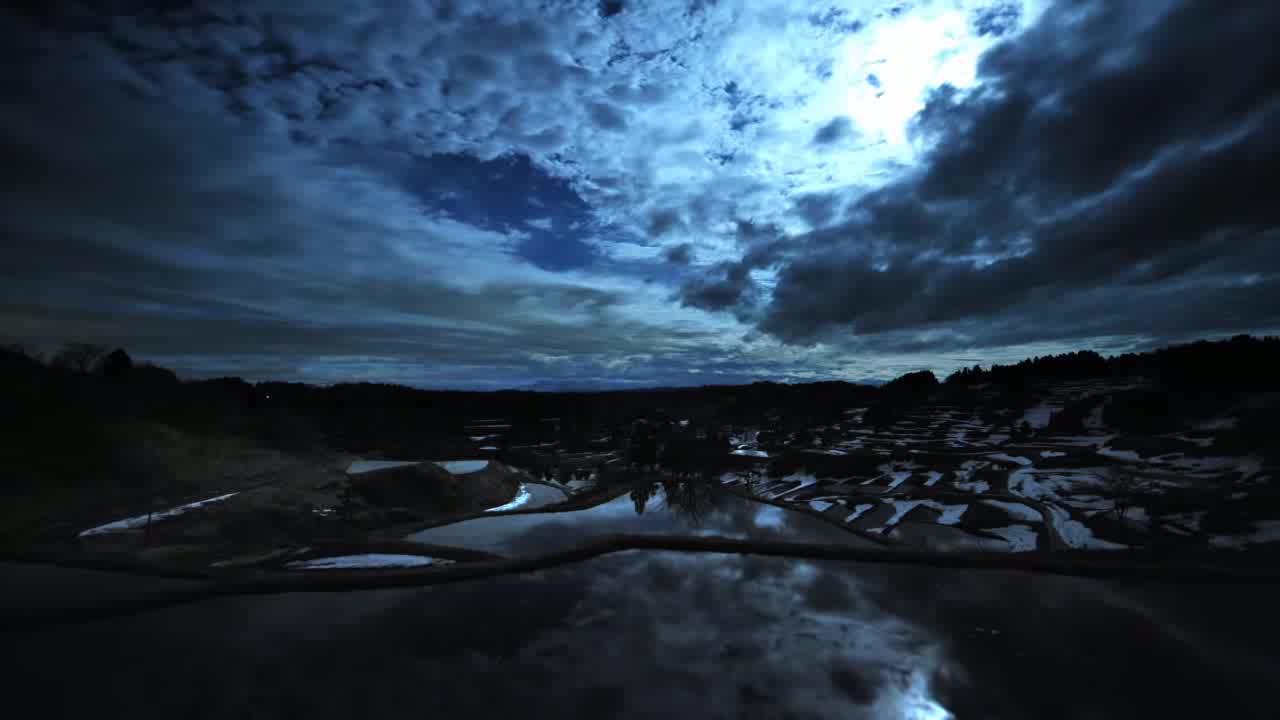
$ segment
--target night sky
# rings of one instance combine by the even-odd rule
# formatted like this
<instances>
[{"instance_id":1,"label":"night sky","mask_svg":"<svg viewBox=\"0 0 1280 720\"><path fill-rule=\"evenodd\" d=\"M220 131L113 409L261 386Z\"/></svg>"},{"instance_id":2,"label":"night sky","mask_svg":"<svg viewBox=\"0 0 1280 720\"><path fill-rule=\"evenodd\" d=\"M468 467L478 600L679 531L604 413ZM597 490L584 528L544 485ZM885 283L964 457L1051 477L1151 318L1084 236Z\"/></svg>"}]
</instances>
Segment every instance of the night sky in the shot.
<instances>
[{"instance_id":1,"label":"night sky","mask_svg":"<svg viewBox=\"0 0 1280 720\"><path fill-rule=\"evenodd\" d=\"M0 340L47 346L78 339L113 344L192 377L224 375L317 382L368 380L436 387L604 387L825 379L880 380L923 367L938 371L1084 348L1112 353L1240 332L1275 333L1280 326L1280 123L1280 3L1221 0L844 0L573 1L330 0L311 2L85 2L1 12Z\"/></svg>"}]
</instances>

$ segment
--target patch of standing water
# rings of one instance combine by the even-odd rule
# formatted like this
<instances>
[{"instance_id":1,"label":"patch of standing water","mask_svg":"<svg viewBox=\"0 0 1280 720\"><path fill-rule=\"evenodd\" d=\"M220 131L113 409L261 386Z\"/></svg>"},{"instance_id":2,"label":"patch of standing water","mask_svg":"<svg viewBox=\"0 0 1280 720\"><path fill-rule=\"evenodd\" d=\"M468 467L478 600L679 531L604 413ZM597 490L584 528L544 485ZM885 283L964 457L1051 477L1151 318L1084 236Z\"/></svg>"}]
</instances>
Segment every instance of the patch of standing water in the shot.
<instances>
[{"instance_id":1,"label":"patch of standing water","mask_svg":"<svg viewBox=\"0 0 1280 720\"><path fill-rule=\"evenodd\" d=\"M491 513L509 511L519 509L532 509L549 505L564 501L567 497L563 491L543 485L522 483L518 489L516 497L511 501L503 505L485 510Z\"/></svg>"},{"instance_id":2,"label":"patch of standing water","mask_svg":"<svg viewBox=\"0 0 1280 720\"><path fill-rule=\"evenodd\" d=\"M1005 527L992 528L987 531L1000 536L1008 542L1010 552L1027 552L1036 550L1037 544L1037 534L1033 529L1025 525L1013 525Z\"/></svg>"},{"instance_id":3,"label":"patch of standing water","mask_svg":"<svg viewBox=\"0 0 1280 720\"><path fill-rule=\"evenodd\" d=\"M1034 463L1029 459L1022 456L1014 456L1004 453L995 453L988 455L991 459L1015 464L1023 466L1030 466Z\"/></svg>"},{"instance_id":4,"label":"patch of standing water","mask_svg":"<svg viewBox=\"0 0 1280 720\"><path fill-rule=\"evenodd\" d=\"M489 460L451 460L449 461L436 461L436 464L444 469L448 472L455 475L468 474L481 471L488 467Z\"/></svg>"},{"instance_id":5,"label":"patch of standing water","mask_svg":"<svg viewBox=\"0 0 1280 720\"><path fill-rule=\"evenodd\" d=\"M846 517L845 522L848 523L852 523L868 511L872 509L875 505L868 503L864 504L860 504L856 505L853 512Z\"/></svg>"},{"instance_id":6,"label":"patch of standing water","mask_svg":"<svg viewBox=\"0 0 1280 720\"><path fill-rule=\"evenodd\" d=\"M395 554L380 554L373 553L319 558L285 563L286 569L307 570L357 569L417 567L434 565L451 564L452 560L415 555Z\"/></svg>"},{"instance_id":7,"label":"patch of standing water","mask_svg":"<svg viewBox=\"0 0 1280 720\"><path fill-rule=\"evenodd\" d=\"M112 522L82 531L78 536L83 537L128 530L146 526L150 522L154 522L183 514L191 510L228 499L238 493L234 492L199 501L182 505L162 511L140 515Z\"/></svg>"},{"instance_id":8,"label":"patch of standing water","mask_svg":"<svg viewBox=\"0 0 1280 720\"><path fill-rule=\"evenodd\" d=\"M962 504L958 505L943 505L940 518L936 522L941 525L954 525L959 524L964 514L968 508L968 504Z\"/></svg>"},{"instance_id":9,"label":"patch of standing water","mask_svg":"<svg viewBox=\"0 0 1280 720\"><path fill-rule=\"evenodd\" d=\"M1101 447L1096 452L1100 455L1119 460L1131 462L1139 462L1143 459L1134 450L1116 450L1109 447Z\"/></svg>"},{"instance_id":10,"label":"patch of standing water","mask_svg":"<svg viewBox=\"0 0 1280 720\"><path fill-rule=\"evenodd\" d=\"M990 485L987 481L955 481L954 485L957 489L981 494L990 491Z\"/></svg>"},{"instance_id":11,"label":"patch of standing water","mask_svg":"<svg viewBox=\"0 0 1280 720\"><path fill-rule=\"evenodd\" d=\"M1088 527L1079 521L1072 519L1069 512L1063 509L1050 505L1051 520L1064 542L1071 548L1097 550L1119 550L1128 549L1128 546L1096 538Z\"/></svg>"},{"instance_id":12,"label":"patch of standing water","mask_svg":"<svg viewBox=\"0 0 1280 720\"><path fill-rule=\"evenodd\" d=\"M650 490L629 493L587 509L537 513L522 513L476 518L413 533L406 538L410 541L514 555L537 554L565 549L602 536L621 533L637 534L722 535L730 537L867 545L866 541L832 524L808 515L724 493L713 493L706 506L693 513L675 510L662 489L656 486Z\"/></svg>"},{"instance_id":13,"label":"patch of standing water","mask_svg":"<svg viewBox=\"0 0 1280 720\"><path fill-rule=\"evenodd\" d=\"M1028 409L1022 417L1022 421L1026 422L1033 428L1038 429L1042 429L1048 426L1055 407L1047 403L1041 403L1035 407Z\"/></svg>"},{"instance_id":14,"label":"patch of standing water","mask_svg":"<svg viewBox=\"0 0 1280 720\"><path fill-rule=\"evenodd\" d=\"M912 510L926 501L920 500L893 500L894 512L892 516L885 522L885 527L891 527L895 525Z\"/></svg>"},{"instance_id":15,"label":"patch of standing water","mask_svg":"<svg viewBox=\"0 0 1280 720\"><path fill-rule=\"evenodd\" d=\"M350 463L346 470L346 474L357 474L397 467L422 464L421 463L425 461L395 461L373 460L355 460Z\"/></svg>"},{"instance_id":16,"label":"patch of standing water","mask_svg":"<svg viewBox=\"0 0 1280 720\"><path fill-rule=\"evenodd\" d=\"M770 499L780 499L788 495L794 494L800 491L818 484L818 479L812 475L800 473L784 476L778 481L782 483L796 483L795 487L788 487L777 492L766 496Z\"/></svg>"}]
</instances>

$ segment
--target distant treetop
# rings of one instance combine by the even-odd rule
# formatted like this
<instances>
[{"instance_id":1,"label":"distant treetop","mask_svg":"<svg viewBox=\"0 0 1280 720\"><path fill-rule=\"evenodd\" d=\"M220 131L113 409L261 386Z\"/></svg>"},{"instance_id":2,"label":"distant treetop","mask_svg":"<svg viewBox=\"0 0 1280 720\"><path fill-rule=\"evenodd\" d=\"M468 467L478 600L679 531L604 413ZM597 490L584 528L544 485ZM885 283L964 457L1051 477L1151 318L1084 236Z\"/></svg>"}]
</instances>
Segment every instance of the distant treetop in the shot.
<instances>
[{"instance_id":1,"label":"distant treetop","mask_svg":"<svg viewBox=\"0 0 1280 720\"><path fill-rule=\"evenodd\" d=\"M1280 338L1238 335L1228 340L1191 342L1141 353L1129 353L1107 358L1093 351L1078 351L1056 355L1030 358L1012 365L994 365L986 371L977 365L954 372L946 378L945 384L955 386L988 383L1000 385L1016 385L1034 381L1086 380L1096 378L1146 376L1169 386L1229 389L1263 389L1280 388L1280 378L1276 371L1280 366Z\"/></svg>"}]
</instances>

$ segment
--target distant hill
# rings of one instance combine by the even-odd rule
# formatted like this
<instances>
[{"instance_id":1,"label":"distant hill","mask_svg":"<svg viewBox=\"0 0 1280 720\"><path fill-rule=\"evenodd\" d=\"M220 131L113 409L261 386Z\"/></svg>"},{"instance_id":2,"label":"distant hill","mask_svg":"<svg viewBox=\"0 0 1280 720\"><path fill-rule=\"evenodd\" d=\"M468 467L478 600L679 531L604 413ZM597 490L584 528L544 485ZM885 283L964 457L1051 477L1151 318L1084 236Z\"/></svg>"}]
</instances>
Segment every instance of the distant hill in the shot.
<instances>
[{"instance_id":1,"label":"distant hill","mask_svg":"<svg viewBox=\"0 0 1280 720\"><path fill-rule=\"evenodd\" d=\"M1239 335L1228 340L1195 342L1142 353L1130 353L1107 358L1093 351L1082 351L1027 359L1012 365L994 365L985 370L977 366L957 371L946 378L945 384L954 386L987 383L1014 385L1037 381L1076 380L1097 378L1146 377L1166 388L1247 391L1280 390L1280 338Z\"/></svg>"},{"instance_id":2,"label":"distant hill","mask_svg":"<svg viewBox=\"0 0 1280 720\"><path fill-rule=\"evenodd\" d=\"M290 452L320 446L356 453L380 452L388 456L450 456L474 447L465 426L476 418L499 418L509 427L500 443L560 442L566 450L582 449L594 439L621 433L636 419L673 423L688 421L701 428L769 422L774 427L797 429L835 423L849 407L872 407L871 422L891 422L902 408L942 392L952 404L1017 406L1031 402L1027 393L1036 384L1095 378L1146 377L1144 394L1113 405L1109 412L1118 418L1128 409L1133 417L1152 418L1168 409L1188 407L1187 395L1199 392L1246 393L1280 390L1280 338L1239 336L1227 340L1195 343L1107 358L1090 351L1031 358L1013 365L969 368L952 374L940 384L930 371L911 372L879 387L835 381L795 384L760 382L743 385L619 390L559 389L554 391L508 390L490 392L427 390L389 384L357 383L317 386L291 382L250 383L236 377L182 382L171 370L130 360L128 352L74 342L48 360L14 347L0 349L0 401L5 407L2 443L10 455L62 454L70 444L83 448L102 447L99 428L120 418L160 423L192 432L218 432L249 438L260 446ZM1069 409L1057 421L1089 413L1088 399ZM1160 395L1161 391L1180 394L1175 401Z\"/></svg>"}]
</instances>

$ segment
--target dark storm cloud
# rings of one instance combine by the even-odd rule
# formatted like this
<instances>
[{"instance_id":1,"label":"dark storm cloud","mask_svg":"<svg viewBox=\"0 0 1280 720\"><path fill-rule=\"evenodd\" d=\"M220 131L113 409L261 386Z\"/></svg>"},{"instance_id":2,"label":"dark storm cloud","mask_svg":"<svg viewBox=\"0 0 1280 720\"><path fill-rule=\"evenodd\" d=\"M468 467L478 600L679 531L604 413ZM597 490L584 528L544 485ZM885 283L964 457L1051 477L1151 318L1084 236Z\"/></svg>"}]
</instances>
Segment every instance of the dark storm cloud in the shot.
<instances>
[{"instance_id":1,"label":"dark storm cloud","mask_svg":"<svg viewBox=\"0 0 1280 720\"><path fill-rule=\"evenodd\" d=\"M750 266L745 263L723 263L714 268L708 276L696 278L685 285L680 292L681 301L686 306L715 311L745 306L751 300L755 298L754 285L749 276Z\"/></svg>"},{"instance_id":2,"label":"dark storm cloud","mask_svg":"<svg viewBox=\"0 0 1280 720\"><path fill-rule=\"evenodd\" d=\"M451 66L444 94L457 98L461 97L470 98L487 88L499 73L500 68L497 62L488 56L468 53L456 58Z\"/></svg>"},{"instance_id":3,"label":"dark storm cloud","mask_svg":"<svg viewBox=\"0 0 1280 720\"><path fill-rule=\"evenodd\" d=\"M693 258L691 243L683 243L678 245L672 246L663 251L663 255L667 261L673 264L683 266L689 265Z\"/></svg>"},{"instance_id":4,"label":"dark storm cloud","mask_svg":"<svg viewBox=\"0 0 1280 720\"><path fill-rule=\"evenodd\" d=\"M598 7L598 11L601 16L608 18L622 13L625 8L625 3L621 0L600 0Z\"/></svg>"},{"instance_id":5,"label":"dark storm cloud","mask_svg":"<svg viewBox=\"0 0 1280 720\"><path fill-rule=\"evenodd\" d=\"M607 103L594 103L591 107L591 116L597 127L608 130L620 131L625 129L627 124L625 115L616 107Z\"/></svg>"},{"instance_id":6,"label":"dark storm cloud","mask_svg":"<svg viewBox=\"0 0 1280 720\"><path fill-rule=\"evenodd\" d=\"M676 210L667 208L650 213L648 231L652 236L661 236L681 224L681 214Z\"/></svg>"},{"instance_id":7,"label":"dark storm cloud","mask_svg":"<svg viewBox=\"0 0 1280 720\"><path fill-rule=\"evenodd\" d=\"M1154 333L1169 337L1280 326L1279 255L1275 245L1280 208L1266 189L1280 185L1280 97L1275 91L1280 49L1271 39L1280 31L1280 7L1232 5L1204 0L1140 6L1070 0L1049 8L1037 26L986 53L980 64L981 89L966 94L947 87L936 91L913 125L915 136L932 147L922 172L863 196L847 210L848 222L797 239L803 249L783 266L761 327L781 338L800 342L846 331L864 334L951 329L966 343L987 345L1035 339Z\"/></svg>"},{"instance_id":8,"label":"dark storm cloud","mask_svg":"<svg viewBox=\"0 0 1280 720\"><path fill-rule=\"evenodd\" d=\"M795 201L796 213L802 217L812 228L819 228L825 226L834 218L839 200L837 194L812 194L798 197Z\"/></svg>"},{"instance_id":9,"label":"dark storm cloud","mask_svg":"<svg viewBox=\"0 0 1280 720\"><path fill-rule=\"evenodd\" d=\"M713 311L731 310L743 321L752 318L764 295L763 290L751 276L751 271L769 268L780 261L790 242L780 227L772 224L738 221L735 241L744 252L740 260L721 262L711 268L707 274L690 279L680 288L676 296L683 306Z\"/></svg>"},{"instance_id":10,"label":"dark storm cloud","mask_svg":"<svg viewBox=\"0 0 1280 720\"><path fill-rule=\"evenodd\" d=\"M10 102L0 108L0 155L7 162L0 193L5 211L0 219L0 323L5 337L49 346L73 339L120 344L142 358L163 360L185 374L301 379L323 382L359 378L466 387L516 386L539 376L653 384L686 378L685 368L702 366L701 335L625 319L617 314L624 292L562 280L519 263L522 253L537 265L569 264L564 241L544 250L529 245L542 238L514 228L541 202L567 221L583 211L582 203L561 183L517 159L490 162L448 154L414 159L391 147L382 154L366 150L354 164L346 143L321 150L260 130L276 116L273 104L237 106L236 96L196 82L178 65L159 75L113 49L125 39L94 33L54 38L66 29L41 26L12 44L30 52L21 71L0 79ZM479 56L458 61L455 76L482 80L496 68ZM305 75L313 56L300 50L289 53L284 72ZM542 358L571 358L573 366L542 368ZM173 98L159 91L167 84L180 84L185 92ZM537 39L537 34L516 28L500 34ZM472 202L449 204L461 188Z\"/></svg>"},{"instance_id":11,"label":"dark storm cloud","mask_svg":"<svg viewBox=\"0 0 1280 720\"><path fill-rule=\"evenodd\" d=\"M1016 27L1021 19L1022 8L1018 3L999 0L991 4L980 8L973 13L972 22L975 31L981 36L1002 36L1008 33Z\"/></svg>"},{"instance_id":12,"label":"dark storm cloud","mask_svg":"<svg viewBox=\"0 0 1280 720\"><path fill-rule=\"evenodd\" d=\"M761 253L772 253L769 249L785 235L784 230L774 223L763 223L750 220L746 221L740 220L736 224L736 237L738 244L748 249L748 254L753 254L758 257Z\"/></svg>"},{"instance_id":13,"label":"dark storm cloud","mask_svg":"<svg viewBox=\"0 0 1280 720\"><path fill-rule=\"evenodd\" d=\"M831 120L816 131L813 140L814 144L825 145L834 144L853 135L854 131L850 118L843 116L839 116Z\"/></svg>"}]
</instances>

